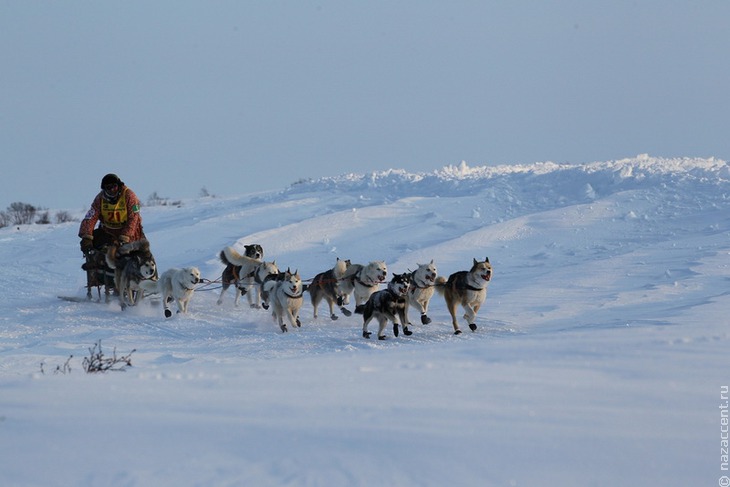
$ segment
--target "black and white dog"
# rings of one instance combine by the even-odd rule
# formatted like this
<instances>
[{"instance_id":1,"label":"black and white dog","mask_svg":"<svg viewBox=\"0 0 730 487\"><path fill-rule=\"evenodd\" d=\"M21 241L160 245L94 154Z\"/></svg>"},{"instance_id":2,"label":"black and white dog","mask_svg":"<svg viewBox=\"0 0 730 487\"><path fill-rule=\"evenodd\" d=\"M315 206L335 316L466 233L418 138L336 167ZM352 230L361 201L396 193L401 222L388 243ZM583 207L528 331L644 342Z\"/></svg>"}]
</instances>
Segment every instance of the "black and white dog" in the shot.
<instances>
[{"instance_id":1,"label":"black and white dog","mask_svg":"<svg viewBox=\"0 0 730 487\"><path fill-rule=\"evenodd\" d=\"M394 274L386 289L374 292L368 299L363 308L363 331L362 336L365 338L370 338L371 334L368 330L368 324L374 318L379 322L378 340L385 340L384 330L389 320L393 322L393 332L396 337L399 335L399 323L403 328L404 335L411 335L412 333L408 328L408 323L406 314L407 300L407 292L411 281L410 274L406 273L402 274Z\"/></svg>"},{"instance_id":2,"label":"black and white dog","mask_svg":"<svg viewBox=\"0 0 730 487\"><path fill-rule=\"evenodd\" d=\"M226 266L221 275L222 289L216 304L221 304L223 301L223 296L230 286L234 285L236 289L236 293L234 303L237 307L240 296L245 293L247 289L247 285L253 283L252 273L257 266L261 264L264 254L262 246L258 244L244 245L244 254L242 255L232 247L226 247L220 252L219 257L222 263Z\"/></svg>"},{"instance_id":3,"label":"black and white dog","mask_svg":"<svg viewBox=\"0 0 730 487\"><path fill-rule=\"evenodd\" d=\"M272 315L283 333L288 331L287 325L284 321L284 318L293 328L302 326L299 317L299 313L303 300L302 282L300 277L298 271L292 272L288 269L281 275L277 275L278 278L269 279L263 284L263 289L272 307Z\"/></svg>"}]
</instances>

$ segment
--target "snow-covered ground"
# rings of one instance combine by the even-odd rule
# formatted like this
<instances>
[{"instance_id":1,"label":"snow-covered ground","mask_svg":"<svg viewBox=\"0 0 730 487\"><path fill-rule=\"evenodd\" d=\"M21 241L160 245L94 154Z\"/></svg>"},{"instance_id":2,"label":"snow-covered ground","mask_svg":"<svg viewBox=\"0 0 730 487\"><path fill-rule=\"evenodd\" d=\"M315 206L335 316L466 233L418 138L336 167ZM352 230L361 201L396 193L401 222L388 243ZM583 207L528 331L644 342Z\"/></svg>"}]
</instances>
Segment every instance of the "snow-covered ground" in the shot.
<instances>
[{"instance_id":1,"label":"snow-covered ground","mask_svg":"<svg viewBox=\"0 0 730 487\"><path fill-rule=\"evenodd\" d=\"M360 263L383 259L392 272L403 272L433 258L442 276L469 267L473 258L489 257L495 273L475 331L454 336L442 297L435 295L431 305L432 324L422 326L413 314L414 335L380 341L361 338L361 315L330 321L323 307L316 321L307 295L301 314L303 327L282 335L266 311L233 305L232 289L217 306L218 284L203 286L195 293L189 314L165 319L160 308L149 302L122 312L118 305L60 301L58 295L84 296L76 223L0 228L2 304L0 310L0 479L3 486L234 486L513 486L722 485L722 388L730 383L728 316L730 308L730 167L717 159L658 159L643 155L632 159L576 165L542 164L488 167L451 166L433 173L411 174L396 170L300 182L278 192L185 201L180 207L143 207L145 229L160 269L196 265L206 279L218 280L223 267L216 256L224 246L259 242L280 267L297 269L305 280L333 266L337 257ZM106 355L132 353L133 366L125 372L85 374L81 362L100 339ZM52 373L70 357L70 373Z\"/></svg>"}]
</instances>

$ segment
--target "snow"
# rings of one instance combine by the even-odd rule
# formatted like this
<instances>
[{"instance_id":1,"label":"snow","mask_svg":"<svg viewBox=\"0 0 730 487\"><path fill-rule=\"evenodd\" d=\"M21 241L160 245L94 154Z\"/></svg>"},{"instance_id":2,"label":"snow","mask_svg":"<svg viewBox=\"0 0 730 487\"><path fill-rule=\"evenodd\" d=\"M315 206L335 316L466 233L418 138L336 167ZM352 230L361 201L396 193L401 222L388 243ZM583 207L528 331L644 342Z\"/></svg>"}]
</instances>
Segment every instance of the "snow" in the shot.
<instances>
[{"instance_id":1,"label":"snow","mask_svg":"<svg viewBox=\"0 0 730 487\"><path fill-rule=\"evenodd\" d=\"M584 164L541 163L517 166L470 167L466 163L419 175L396 170L301 181L280 191L183 201L180 206L143 207L144 226L160 270L195 265L207 279L218 280L223 267L216 256L224 246L259 243L279 267L297 269L305 280L333 266L337 257L360 263L383 259L391 272L402 272L434 259L441 276L469 268L473 258L489 257L495 269L487 300L477 318L478 331L455 336L442 298L435 294L429 311L434 323L422 326L412 312L414 335L380 341L361 338L361 316L313 319L308 295L301 312L302 328L281 334L267 311L234 305L232 289L218 306L218 284L198 287L187 314L164 318L161 307L148 302L122 312L117 305L59 301L57 295L85 295L76 223L0 228L2 304L0 311L0 468L3 486L283 485L292 486L457 486L716 485L721 475L721 386L728 386L730 283L730 166L719 159L662 159L641 155L632 159ZM80 363L99 339L107 355L132 353L132 367L123 372L85 374ZM52 373L70 357L70 373Z\"/></svg>"}]
</instances>

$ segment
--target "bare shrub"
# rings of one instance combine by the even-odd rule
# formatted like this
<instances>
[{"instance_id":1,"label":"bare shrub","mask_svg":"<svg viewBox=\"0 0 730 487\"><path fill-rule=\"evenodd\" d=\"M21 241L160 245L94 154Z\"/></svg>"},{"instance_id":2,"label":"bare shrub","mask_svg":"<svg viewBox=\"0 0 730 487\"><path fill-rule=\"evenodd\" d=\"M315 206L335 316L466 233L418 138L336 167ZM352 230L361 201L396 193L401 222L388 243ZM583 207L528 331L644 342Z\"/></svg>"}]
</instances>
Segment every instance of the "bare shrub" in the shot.
<instances>
[{"instance_id":1,"label":"bare shrub","mask_svg":"<svg viewBox=\"0 0 730 487\"><path fill-rule=\"evenodd\" d=\"M31 224L33 221L38 208L35 207L27 203L15 202L8 207L7 212L13 225Z\"/></svg>"},{"instance_id":2,"label":"bare shrub","mask_svg":"<svg viewBox=\"0 0 730 487\"><path fill-rule=\"evenodd\" d=\"M87 373L94 373L112 371L123 371L132 366L131 360L131 356L137 349L133 349L128 355L118 357L116 353L116 347L113 351L112 357L105 357L102 350L101 341L100 339L93 347L89 348L90 356L83 359L82 366Z\"/></svg>"},{"instance_id":3,"label":"bare shrub","mask_svg":"<svg viewBox=\"0 0 730 487\"><path fill-rule=\"evenodd\" d=\"M63 210L56 212L55 219L56 223L63 223L75 221L75 220L71 214L67 211Z\"/></svg>"}]
</instances>

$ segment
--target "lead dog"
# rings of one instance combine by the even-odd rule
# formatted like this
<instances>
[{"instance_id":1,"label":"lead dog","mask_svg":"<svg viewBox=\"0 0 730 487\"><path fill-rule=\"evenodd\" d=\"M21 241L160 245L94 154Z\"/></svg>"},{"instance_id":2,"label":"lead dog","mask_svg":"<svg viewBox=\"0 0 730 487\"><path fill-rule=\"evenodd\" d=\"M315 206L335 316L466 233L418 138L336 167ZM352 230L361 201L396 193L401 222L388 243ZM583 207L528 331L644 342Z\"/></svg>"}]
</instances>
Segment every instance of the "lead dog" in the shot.
<instances>
[{"instance_id":1,"label":"lead dog","mask_svg":"<svg viewBox=\"0 0 730 487\"><path fill-rule=\"evenodd\" d=\"M469 271L461 271L451 274L446 281L443 277L437 278L437 290L444 295L447 306L451 316L455 335L462 334L457 322L456 313L457 308L460 304L465 311L464 318L473 332L478 328L475 322L476 315L486 298L488 285L492 277L492 267L487 257L484 261L473 260L473 265Z\"/></svg>"},{"instance_id":2,"label":"lead dog","mask_svg":"<svg viewBox=\"0 0 730 487\"><path fill-rule=\"evenodd\" d=\"M365 338L370 338L371 334L368 330L368 324L374 317L379 323L378 340L385 340L384 330L389 320L393 322L393 332L396 337L399 335L399 323L403 328L404 335L411 335L412 333L408 328L408 323L406 314L407 300L407 294L410 283L410 276L407 272L403 274L394 274L386 289L375 292L368 299L363 308L363 331L362 336Z\"/></svg>"},{"instance_id":3,"label":"lead dog","mask_svg":"<svg viewBox=\"0 0 730 487\"><path fill-rule=\"evenodd\" d=\"M242 255L232 247L226 247L220 252L219 257L222 263L226 265L221 275L222 289L216 304L222 304L224 294L231 285L236 285L236 293L234 303L237 307L240 296L246 292L241 290L246 288L246 281L245 281L257 265L261 263L261 259L263 259L263 247L258 244L244 245L244 254Z\"/></svg>"},{"instance_id":4,"label":"lead dog","mask_svg":"<svg viewBox=\"0 0 730 487\"><path fill-rule=\"evenodd\" d=\"M387 274L387 267L384 261L373 261L366 265L356 264L350 265L340 282L340 288L343 295L348 296L352 293L355 298L355 313L361 313L365 303L373 293L377 291L379 284L385 281Z\"/></svg>"},{"instance_id":5,"label":"lead dog","mask_svg":"<svg viewBox=\"0 0 730 487\"><path fill-rule=\"evenodd\" d=\"M284 322L284 317L292 327L300 327L301 323L298 317L303 300L303 296L302 281L297 270L293 273L287 270L280 279L270 279L264 285L264 291L267 295L272 308L272 315L278 324L282 332L288 332L287 326Z\"/></svg>"},{"instance_id":6,"label":"lead dog","mask_svg":"<svg viewBox=\"0 0 730 487\"><path fill-rule=\"evenodd\" d=\"M316 320L318 316L318 307L322 300L326 301L329 307L331 320L337 320L338 318L334 311L335 304L340 306L340 310L348 317L351 313L344 305L349 296L344 294L341 288L340 282L351 264L349 260L342 260L338 258L333 268L316 275L305 290L309 292L313 309L313 316Z\"/></svg>"},{"instance_id":7,"label":"lead dog","mask_svg":"<svg viewBox=\"0 0 730 487\"><path fill-rule=\"evenodd\" d=\"M425 325L431 323L431 319L427 314L430 301L433 295L437 276L437 269L433 260L427 264L417 264L418 268L411 273L411 278L408 293L407 312L411 305L420 312L421 323Z\"/></svg>"},{"instance_id":8,"label":"lead dog","mask_svg":"<svg viewBox=\"0 0 730 487\"><path fill-rule=\"evenodd\" d=\"M108 267L114 270L114 281L122 310L129 306L134 306L136 302L144 297L144 291L140 285L143 280L157 280L158 276L156 262L151 252L148 240L142 239L118 247L112 246L106 252L105 259Z\"/></svg>"},{"instance_id":9,"label":"lead dog","mask_svg":"<svg viewBox=\"0 0 730 487\"><path fill-rule=\"evenodd\" d=\"M200 270L196 267L188 267L184 268L171 268L162 273L157 281L144 281L140 284L148 293L161 293L164 315L168 318L172 316L172 312L169 307L169 303L174 300L177 304L178 309L178 313L187 313L189 303L193 296L195 290L195 286L200 282Z\"/></svg>"}]
</instances>

